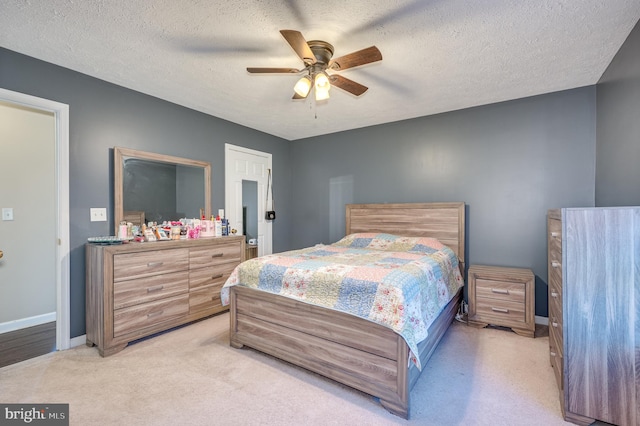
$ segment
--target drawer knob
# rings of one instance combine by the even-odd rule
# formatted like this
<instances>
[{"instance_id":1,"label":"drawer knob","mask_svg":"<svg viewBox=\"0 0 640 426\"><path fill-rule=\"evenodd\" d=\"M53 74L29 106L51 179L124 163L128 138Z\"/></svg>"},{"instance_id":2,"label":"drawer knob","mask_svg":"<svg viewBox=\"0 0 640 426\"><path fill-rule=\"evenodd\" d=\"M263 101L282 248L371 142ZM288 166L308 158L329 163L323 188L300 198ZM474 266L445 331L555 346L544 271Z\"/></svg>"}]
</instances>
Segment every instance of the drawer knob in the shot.
<instances>
[{"instance_id":1,"label":"drawer knob","mask_svg":"<svg viewBox=\"0 0 640 426\"><path fill-rule=\"evenodd\" d=\"M551 295L554 298L556 298L560 295L557 292L553 291L552 290Z\"/></svg>"},{"instance_id":2,"label":"drawer knob","mask_svg":"<svg viewBox=\"0 0 640 426\"><path fill-rule=\"evenodd\" d=\"M163 262L151 262L146 265L149 267L155 267L162 266L163 264Z\"/></svg>"},{"instance_id":3,"label":"drawer knob","mask_svg":"<svg viewBox=\"0 0 640 426\"><path fill-rule=\"evenodd\" d=\"M223 253L216 253L217 254L214 254L210 257L214 258L221 257L225 254Z\"/></svg>"},{"instance_id":4,"label":"drawer knob","mask_svg":"<svg viewBox=\"0 0 640 426\"><path fill-rule=\"evenodd\" d=\"M223 277L223 274L221 273L216 275L215 275L210 278L214 279L217 279Z\"/></svg>"},{"instance_id":5,"label":"drawer knob","mask_svg":"<svg viewBox=\"0 0 640 426\"><path fill-rule=\"evenodd\" d=\"M163 314L164 311L162 310L160 311L154 312L147 314L147 317L150 318L158 316Z\"/></svg>"},{"instance_id":6,"label":"drawer knob","mask_svg":"<svg viewBox=\"0 0 640 426\"><path fill-rule=\"evenodd\" d=\"M151 287L147 288L147 292L149 293L159 291L163 289L164 287L164 285L157 285L159 286Z\"/></svg>"},{"instance_id":7,"label":"drawer knob","mask_svg":"<svg viewBox=\"0 0 640 426\"><path fill-rule=\"evenodd\" d=\"M558 328L558 323L554 321L553 323L552 321L552 325L554 328Z\"/></svg>"},{"instance_id":8,"label":"drawer knob","mask_svg":"<svg viewBox=\"0 0 640 426\"><path fill-rule=\"evenodd\" d=\"M551 351L550 354L552 357L556 357L556 353L553 351Z\"/></svg>"},{"instance_id":9,"label":"drawer knob","mask_svg":"<svg viewBox=\"0 0 640 426\"><path fill-rule=\"evenodd\" d=\"M492 288L491 290L493 293L500 294L508 295L509 294L509 290L505 289L500 289Z\"/></svg>"},{"instance_id":10,"label":"drawer knob","mask_svg":"<svg viewBox=\"0 0 640 426\"><path fill-rule=\"evenodd\" d=\"M491 307L492 311L496 312L505 313L509 313L509 310L505 308L501 308Z\"/></svg>"},{"instance_id":11,"label":"drawer knob","mask_svg":"<svg viewBox=\"0 0 640 426\"><path fill-rule=\"evenodd\" d=\"M556 238L560 236L560 233L558 232L551 232L551 237L552 237Z\"/></svg>"},{"instance_id":12,"label":"drawer knob","mask_svg":"<svg viewBox=\"0 0 640 426\"><path fill-rule=\"evenodd\" d=\"M560 263L556 261L552 261L551 264L551 265L553 268L557 268L561 266L561 264Z\"/></svg>"}]
</instances>

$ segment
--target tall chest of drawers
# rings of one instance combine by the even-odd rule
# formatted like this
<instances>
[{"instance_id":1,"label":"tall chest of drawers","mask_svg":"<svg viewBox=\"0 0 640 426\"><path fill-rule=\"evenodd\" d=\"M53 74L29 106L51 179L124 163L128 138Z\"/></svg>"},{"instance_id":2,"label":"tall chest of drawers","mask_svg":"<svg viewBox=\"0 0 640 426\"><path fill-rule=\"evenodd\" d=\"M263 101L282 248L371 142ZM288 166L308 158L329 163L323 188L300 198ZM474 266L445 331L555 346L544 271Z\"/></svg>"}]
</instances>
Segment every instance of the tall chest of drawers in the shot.
<instances>
[{"instance_id":1,"label":"tall chest of drawers","mask_svg":"<svg viewBox=\"0 0 640 426\"><path fill-rule=\"evenodd\" d=\"M87 345L96 346L102 356L108 356L121 350L134 340L226 310L221 304L220 290L233 270L244 258L244 237L228 237L146 243L134 243L110 246L86 244L86 331Z\"/></svg>"},{"instance_id":2,"label":"tall chest of drawers","mask_svg":"<svg viewBox=\"0 0 640 426\"><path fill-rule=\"evenodd\" d=\"M640 207L619 207L614 208L573 208L550 210L547 215L548 249L549 333L550 360L558 386L561 407L565 420L586 426L596 420L623 426L640 426Z\"/></svg>"}]
</instances>

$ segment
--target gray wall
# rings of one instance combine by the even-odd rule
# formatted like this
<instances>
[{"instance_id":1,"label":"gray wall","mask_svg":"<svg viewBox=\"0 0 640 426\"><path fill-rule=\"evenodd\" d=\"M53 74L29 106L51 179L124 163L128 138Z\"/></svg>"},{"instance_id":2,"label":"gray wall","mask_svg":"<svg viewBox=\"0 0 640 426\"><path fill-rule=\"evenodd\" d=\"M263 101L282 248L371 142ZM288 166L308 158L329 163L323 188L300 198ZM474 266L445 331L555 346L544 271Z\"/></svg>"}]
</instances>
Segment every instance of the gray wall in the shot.
<instances>
[{"instance_id":1,"label":"gray wall","mask_svg":"<svg viewBox=\"0 0 640 426\"><path fill-rule=\"evenodd\" d=\"M547 286L546 213L549 208L594 205L595 154L595 86L583 88L329 135L294 142L291 146L292 174L292 198L295 202L292 226L292 246L296 248L321 242L328 243L337 240L334 229L341 228L344 235L344 205L339 211L331 207L338 202L349 203L463 201L467 203L467 263L531 268L536 276L536 315L547 316Z\"/></svg>"},{"instance_id":2,"label":"gray wall","mask_svg":"<svg viewBox=\"0 0 640 426\"><path fill-rule=\"evenodd\" d=\"M609 206L640 205L640 23L638 23L629 36L601 78L597 86L597 123L596 202L596 206Z\"/></svg>"},{"instance_id":3,"label":"gray wall","mask_svg":"<svg viewBox=\"0 0 640 426\"><path fill-rule=\"evenodd\" d=\"M467 263L530 267L536 275L536 315L547 315L545 214L548 208L595 205L640 204L640 172L636 165L640 153L638 112L640 108L638 60L639 35L636 27L598 85L594 86L297 141L292 143L0 48L0 87L70 104L71 110L70 170L72 337L84 334L84 243L87 237L113 233L113 224L90 223L88 208L106 206L112 218L112 146L121 146L211 161L213 169L213 211L224 207L224 142L272 153L278 199L278 218L274 223L274 252L337 240L344 231L344 203L459 201L467 202ZM597 177L596 172L596 105L597 111Z\"/></svg>"},{"instance_id":4,"label":"gray wall","mask_svg":"<svg viewBox=\"0 0 640 426\"><path fill-rule=\"evenodd\" d=\"M70 232L71 338L85 333L85 272L84 245L88 236L113 235L113 146L119 146L208 161L212 163L212 211L224 207L224 142L273 154L274 186L278 188L280 212L273 226L273 245L275 252L289 248L289 227L291 204L288 197L291 178L289 148L290 142L121 87L60 67L0 48L0 87L70 105ZM109 222L89 222L90 207L108 207Z\"/></svg>"}]
</instances>

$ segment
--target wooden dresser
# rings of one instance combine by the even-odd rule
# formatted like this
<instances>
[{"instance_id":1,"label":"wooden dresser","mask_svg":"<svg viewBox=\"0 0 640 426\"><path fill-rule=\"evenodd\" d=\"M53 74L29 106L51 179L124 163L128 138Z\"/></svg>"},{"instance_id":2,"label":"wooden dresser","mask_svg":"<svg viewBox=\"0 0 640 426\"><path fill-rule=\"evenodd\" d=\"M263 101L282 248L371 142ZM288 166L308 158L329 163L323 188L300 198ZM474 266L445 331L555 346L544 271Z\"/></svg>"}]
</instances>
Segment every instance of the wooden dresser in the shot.
<instances>
[{"instance_id":1,"label":"wooden dresser","mask_svg":"<svg viewBox=\"0 0 640 426\"><path fill-rule=\"evenodd\" d=\"M586 426L596 420L623 426L640 426L640 207L620 207L616 208L573 208L550 210L547 217L548 239L549 333L550 359L559 390L561 409L565 420Z\"/></svg>"},{"instance_id":2,"label":"wooden dresser","mask_svg":"<svg viewBox=\"0 0 640 426\"><path fill-rule=\"evenodd\" d=\"M535 329L535 298L534 293L535 277L531 270L527 269L477 265L471 265L468 272L469 324L479 327L484 327L489 324L510 327L514 332L527 337L534 337Z\"/></svg>"},{"instance_id":3,"label":"wooden dresser","mask_svg":"<svg viewBox=\"0 0 640 426\"><path fill-rule=\"evenodd\" d=\"M87 345L96 346L103 357L121 351L131 341L226 310L220 302L220 290L233 270L244 258L244 236L229 236L191 240L165 241L104 246L92 244L86 244L86 335Z\"/></svg>"}]
</instances>

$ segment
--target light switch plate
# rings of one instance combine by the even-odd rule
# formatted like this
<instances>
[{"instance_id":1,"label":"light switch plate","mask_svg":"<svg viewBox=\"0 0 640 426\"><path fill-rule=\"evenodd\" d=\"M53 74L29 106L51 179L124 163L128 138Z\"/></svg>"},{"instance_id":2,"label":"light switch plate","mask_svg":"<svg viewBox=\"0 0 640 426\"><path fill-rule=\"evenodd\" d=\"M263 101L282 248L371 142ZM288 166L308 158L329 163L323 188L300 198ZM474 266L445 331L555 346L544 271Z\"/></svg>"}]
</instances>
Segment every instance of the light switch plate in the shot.
<instances>
[{"instance_id":1,"label":"light switch plate","mask_svg":"<svg viewBox=\"0 0 640 426\"><path fill-rule=\"evenodd\" d=\"M90 221L92 222L107 221L107 209L105 208L90 208Z\"/></svg>"},{"instance_id":2,"label":"light switch plate","mask_svg":"<svg viewBox=\"0 0 640 426\"><path fill-rule=\"evenodd\" d=\"M2 208L2 220L5 221L12 221L14 220L13 215L13 208Z\"/></svg>"}]
</instances>

